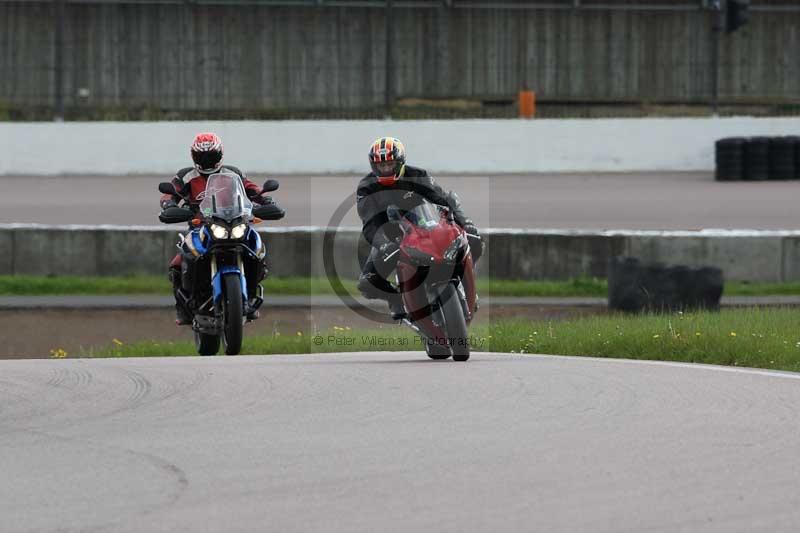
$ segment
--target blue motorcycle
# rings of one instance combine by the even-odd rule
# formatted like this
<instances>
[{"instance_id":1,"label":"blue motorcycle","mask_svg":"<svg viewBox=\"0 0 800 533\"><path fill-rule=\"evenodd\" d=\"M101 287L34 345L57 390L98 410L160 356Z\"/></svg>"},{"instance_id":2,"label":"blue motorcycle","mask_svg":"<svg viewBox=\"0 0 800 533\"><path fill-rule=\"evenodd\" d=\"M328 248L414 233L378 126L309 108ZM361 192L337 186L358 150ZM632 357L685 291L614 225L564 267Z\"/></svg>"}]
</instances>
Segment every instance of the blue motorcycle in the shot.
<instances>
[{"instance_id":1,"label":"blue motorcycle","mask_svg":"<svg viewBox=\"0 0 800 533\"><path fill-rule=\"evenodd\" d=\"M258 318L258 310L263 302L263 289L260 284L266 273L264 263L266 249L259 234L251 226L261 220L277 220L284 217L284 211L274 203L254 206L248 198L239 175L224 171L208 177L205 193L197 211L182 207L168 207L158 216L162 223L190 223L190 230L177 245L181 252L182 259L180 288L176 290L176 300L192 318L191 324L198 353L202 355L216 355L222 342L226 355L235 355L241 351L244 323ZM278 181L267 179L261 192L277 191ZM166 194L177 194L172 183L160 183L159 191Z\"/></svg>"}]
</instances>

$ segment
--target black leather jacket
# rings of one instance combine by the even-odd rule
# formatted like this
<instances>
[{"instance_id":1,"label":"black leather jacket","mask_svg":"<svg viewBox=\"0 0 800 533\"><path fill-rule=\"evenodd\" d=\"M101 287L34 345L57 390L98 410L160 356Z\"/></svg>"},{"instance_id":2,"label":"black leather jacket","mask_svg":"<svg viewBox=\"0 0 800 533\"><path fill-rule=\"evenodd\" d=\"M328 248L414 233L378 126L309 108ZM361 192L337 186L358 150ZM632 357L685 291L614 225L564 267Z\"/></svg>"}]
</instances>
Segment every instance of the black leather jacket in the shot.
<instances>
[{"instance_id":1,"label":"black leather jacket","mask_svg":"<svg viewBox=\"0 0 800 533\"><path fill-rule=\"evenodd\" d=\"M357 210L363 224L362 232L365 239L374 247L378 247L391 240L391 236L387 235L384 228L389 221L386 211L389 205L395 205L402 210L408 210L418 205L420 196L433 203L451 208L456 223L463 227L472 223L464 214L455 196L448 193L429 176L426 170L406 165L403 175L394 186L384 186L378 183L376 174L370 173L361 180L357 189Z\"/></svg>"}]
</instances>

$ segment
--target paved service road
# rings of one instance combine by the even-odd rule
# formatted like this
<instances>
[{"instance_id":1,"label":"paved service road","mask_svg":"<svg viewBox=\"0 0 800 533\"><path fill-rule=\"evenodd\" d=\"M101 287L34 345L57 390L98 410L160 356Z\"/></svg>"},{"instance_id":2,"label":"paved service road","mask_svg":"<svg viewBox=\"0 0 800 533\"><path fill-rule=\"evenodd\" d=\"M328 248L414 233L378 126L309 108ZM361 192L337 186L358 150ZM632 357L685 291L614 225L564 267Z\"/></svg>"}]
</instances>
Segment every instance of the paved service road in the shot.
<instances>
[{"instance_id":1,"label":"paved service road","mask_svg":"<svg viewBox=\"0 0 800 533\"><path fill-rule=\"evenodd\" d=\"M800 375L725 368L566 358L480 354L468 363L431 362L418 352L339 355L141 359L1 361L0 370L0 514L3 531L456 531L798 531L800 524L800 427L797 423Z\"/></svg>"},{"instance_id":2,"label":"paved service road","mask_svg":"<svg viewBox=\"0 0 800 533\"><path fill-rule=\"evenodd\" d=\"M690 229L715 228L744 229L800 229L797 200L800 195L800 181L768 182L715 182L711 173L551 174L451 177L438 178L444 187L458 191L468 213L480 227L599 229ZM18 177L0 176L0 222L36 222L52 224L98 224L157 225L158 198L157 183L167 177ZM287 210L287 217L275 226L327 225L337 207L354 192L359 177L326 176L322 177L278 176L282 188L273 195ZM345 225L358 225L357 215L352 210L344 220ZM261 184L263 175L252 178Z\"/></svg>"}]
</instances>

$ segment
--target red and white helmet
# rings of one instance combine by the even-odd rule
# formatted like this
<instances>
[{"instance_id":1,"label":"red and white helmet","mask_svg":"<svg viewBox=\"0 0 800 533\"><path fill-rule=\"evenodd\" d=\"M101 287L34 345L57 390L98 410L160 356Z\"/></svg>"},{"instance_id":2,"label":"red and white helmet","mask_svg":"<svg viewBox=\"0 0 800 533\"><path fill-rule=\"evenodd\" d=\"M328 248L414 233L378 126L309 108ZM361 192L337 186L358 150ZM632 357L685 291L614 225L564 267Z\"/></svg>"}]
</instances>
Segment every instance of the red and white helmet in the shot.
<instances>
[{"instance_id":1,"label":"red and white helmet","mask_svg":"<svg viewBox=\"0 0 800 533\"><path fill-rule=\"evenodd\" d=\"M223 146L221 139L216 134L208 132L209 133L199 133L195 137L190 150L194 165L198 172L205 174L210 174L219 170L222 166Z\"/></svg>"}]
</instances>

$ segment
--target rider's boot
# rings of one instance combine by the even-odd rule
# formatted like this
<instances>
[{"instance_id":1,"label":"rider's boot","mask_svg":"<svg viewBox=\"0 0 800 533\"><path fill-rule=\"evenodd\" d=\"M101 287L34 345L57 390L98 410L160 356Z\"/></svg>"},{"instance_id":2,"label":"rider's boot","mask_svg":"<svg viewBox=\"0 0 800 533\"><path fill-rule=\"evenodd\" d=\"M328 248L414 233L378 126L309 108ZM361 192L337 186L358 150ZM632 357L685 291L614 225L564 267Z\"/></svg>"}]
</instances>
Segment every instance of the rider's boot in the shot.
<instances>
[{"instance_id":1,"label":"rider's boot","mask_svg":"<svg viewBox=\"0 0 800 533\"><path fill-rule=\"evenodd\" d=\"M256 286L253 291L253 295L248 297L252 298L258 293L258 287L263 280L267 278L269 274L269 270L266 266L265 261L261 260L257 266L258 270L256 276ZM253 309L247 313L246 318L249 322L257 319L261 316L258 309Z\"/></svg>"},{"instance_id":2,"label":"rider's boot","mask_svg":"<svg viewBox=\"0 0 800 533\"><path fill-rule=\"evenodd\" d=\"M179 268L170 267L169 272L169 278L173 285L173 289L176 302L175 306L176 312L176 317L175 321L178 326L192 324L192 318L181 303L180 303L177 292L181 286L181 272Z\"/></svg>"},{"instance_id":3,"label":"rider's boot","mask_svg":"<svg viewBox=\"0 0 800 533\"><path fill-rule=\"evenodd\" d=\"M407 314L400 294L396 294L390 296L388 300L389 307L392 319L395 320L401 320L407 317Z\"/></svg>"}]
</instances>

